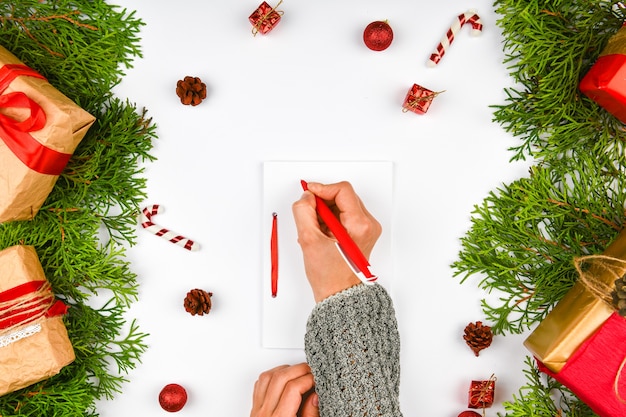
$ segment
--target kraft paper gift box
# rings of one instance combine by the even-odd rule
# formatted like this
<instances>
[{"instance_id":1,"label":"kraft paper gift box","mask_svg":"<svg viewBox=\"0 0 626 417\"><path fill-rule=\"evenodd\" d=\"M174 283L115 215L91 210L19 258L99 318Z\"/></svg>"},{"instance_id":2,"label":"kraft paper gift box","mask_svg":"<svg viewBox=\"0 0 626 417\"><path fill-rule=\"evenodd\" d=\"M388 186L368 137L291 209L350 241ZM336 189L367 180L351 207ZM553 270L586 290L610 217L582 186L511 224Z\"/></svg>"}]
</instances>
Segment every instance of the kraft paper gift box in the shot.
<instances>
[{"instance_id":1,"label":"kraft paper gift box","mask_svg":"<svg viewBox=\"0 0 626 417\"><path fill-rule=\"evenodd\" d=\"M12 392L48 378L60 372L63 367L71 363L76 358L62 318L68 308L60 301L55 299L50 289L35 249L31 246L18 245L0 251L0 396Z\"/></svg>"},{"instance_id":2,"label":"kraft paper gift box","mask_svg":"<svg viewBox=\"0 0 626 417\"><path fill-rule=\"evenodd\" d=\"M0 223L8 221L33 219L49 194L72 154L94 121L94 117L81 108L46 81L44 77L26 66L7 50L0 46Z\"/></svg>"},{"instance_id":3,"label":"kraft paper gift box","mask_svg":"<svg viewBox=\"0 0 626 417\"><path fill-rule=\"evenodd\" d=\"M624 229L606 249L601 256L606 258L595 260L591 258L584 273L585 277L592 277L594 282L590 284L580 278L535 329L524 342L525 347L548 369L554 372L559 372L574 353L614 312L614 308L604 298L610 298L610 292L614 286L615 279L622 276L626 271L626 229ZM602 287L602 291L597 290Z\"/></svg>"},{"instance_id":4,"label":"kraft paper gift box","mask_svg":"<svg viewBox=\"0 0 626 417\"><path fill-rule=\"evenodd\" d=\"M586 95L606 110L618 118L621 122L626 123L626 26L622 26L616 34L611 37L595 63L583 78L579 85L579 89Z\"/></svg>"},{"instance_id":5,"label":"kraft paper gift box","mask_svg":"<svg viewBox=\"0 0 626 417\"><path fill-rule=\"evenodd\" d=\"M626 417L626 370L623 366L626 362L626 320L615 311L600 328L576 350L559 372L555 373L539 363L539 369L556 379L571 390L579 399L585 403L597 414L602 417Z\"/></svg>"}]
</instances>

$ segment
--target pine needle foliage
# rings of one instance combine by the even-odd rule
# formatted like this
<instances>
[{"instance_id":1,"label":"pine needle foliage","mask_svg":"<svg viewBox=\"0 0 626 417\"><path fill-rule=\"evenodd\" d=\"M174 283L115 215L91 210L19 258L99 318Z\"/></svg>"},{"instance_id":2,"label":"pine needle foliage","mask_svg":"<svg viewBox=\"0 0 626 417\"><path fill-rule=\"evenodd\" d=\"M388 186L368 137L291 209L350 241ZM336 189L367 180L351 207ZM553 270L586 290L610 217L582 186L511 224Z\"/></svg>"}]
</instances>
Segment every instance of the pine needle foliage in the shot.
<instances>
[{"instance_id":1,"label":"pine needle foliage","mask_svg":"<svg viewBox=\"0 0 626 417\"><path fill-rule=\"evenodd\" d=\"M528 175L489 193L482 203L475 206L470 229L462 239L462 248L453 268L463 281L473 274L481 275L480 286L489 292L494 291L500 296L498 305L483 304L485 312L494 323L494 333L521 333L540 321L577 279L572 261L574 257L602 252L622 228L626 195L626 162L623 124L578 91L578 83L595 61L609 37L617 31L624 17L612 9L610 2L576 0L572 1L500 0L495 3L503 33L506 62L518 87L507 89L507 104L495 105L494 120L520 139L521 145L513 149L513 159L531 157L535 162Z\"/></svg>"},{"instance_id":2,"label":"pine needle foliage","mask_svg":"<svg viewBox=\"0 0 626 417\"><path fill-rule=\"evenodd\" d=\"M130 12L100 0L51 0L0 1L0 43L24 62L47 77L51 84L95 116L97 120L79 146L37 216L31 221L11 222L0 225L0 249L18 244L33 245L37 251L46 275L56 294L71 306L65 321L76 355L75 362L61 370L60 374L21 390L0 397L0 416L97 416L96 400L111 398L122 389L127 373L138 364L146 347L146 334L141 332L135 321L127 322L125 313L138 296L136 276L125 258L125 247L134 244L139 204L146 198L142 164L153 159L150 154L155 136L155 127L144 111L113 96L112 91L136 57L141 57L139 32L143 23Z\"/></svg>"},{"instance_id":3,"label":"pine needle foliage","mask_svg":"<svg viewBox=\"0 0 626 417\"><path fill-rule=\"evenodd\" d=\"M452 265L455 276L466 282L470 276L477 276L479 287L496 296L482 301L482 308L496 334L521 333L539 323L579 278L572 262L577 256L602 253L622 229L625 220L626 178L625 130L623 124L579 91L579 82L595 62L610 37L616 33L626 19L623 9L606 0L496 0L494 4L504 39L505 62L515 85L506 89L505 104L494 105L494 121L521 141L511 149L513 161L530 158L533 163L528 176L500 186L474 207L470 228L462 239L458 258ZM504 404L508 416L572 416L587 417L596 415L566 388L538 371L532 359L526 360L528 382L512 400Z\"/></svg>"},{"instance_id":4,"label":"pine needle foliage","mask_svg":"<svg viewBox=\"0 0 626 417\"><path fill-rule=\"evenodd\" d=\"M541 373L534 367L532 358L527 357L525 361L527 368L524 372L527 382L527 384L519 390L518 395L513 395L513 401L505 404L506 415L510 417L591 417L595 415L588 406L572 395L570 391L557 381Z\"/></svg>"}]
</instances>

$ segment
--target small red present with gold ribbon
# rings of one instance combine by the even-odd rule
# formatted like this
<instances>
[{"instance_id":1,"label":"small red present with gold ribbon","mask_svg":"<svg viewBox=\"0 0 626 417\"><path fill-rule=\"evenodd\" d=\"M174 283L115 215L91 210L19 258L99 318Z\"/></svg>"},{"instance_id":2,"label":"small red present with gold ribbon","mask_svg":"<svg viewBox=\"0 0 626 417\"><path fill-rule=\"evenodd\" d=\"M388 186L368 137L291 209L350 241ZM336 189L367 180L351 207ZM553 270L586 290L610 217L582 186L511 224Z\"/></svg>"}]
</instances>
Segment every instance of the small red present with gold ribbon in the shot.
<instances>
[{"instance_id":1,"label":"small red present with gold ribbon","mask_svg":"<svg viewBox=\"0 0 626 417\"><path fill-rule=\"evenodd\" d=\"M32 219L41 207L79 143L95 120L93 116L81 108L55 88L40 74L26 66L7 50L0 46L0 223L8 221Z\"/></svg>"},{"instance_id":2,"label":"small red present with gold ribbon","mask_svg":"<svg viewBox=\"0 0 626 417\"><path fill-rule=\"evenodd\" d=\"M75 355L63 321L63 316L67 311L67 305L56 299L46 278L35 249L31 246L18 245L0 251L0 396L12 392L48 378L59 373L62 368L74 361Z\"/></svg>"},{"instance_id":3,"label":"small red present with gold ribbon","mask_svg":"<svg viewBox=\"0 0 626 417\"><path fill-rule=\"evenodd\" d=\"M468 393L468 408L478 409L481 408L483 409L491 407L494 403L496 378L493 374L488 380L475 380L471 381Z\"/></svg>"},{"instance_id":4,"label":"small red present with gold ribbon","mask_svg":"<svg viewBox=\"0 0 626 417\"><path fill-rule=\"evenodd\" d=\"M256 36L257 33L265 34L271 31L279 22L283 13L282 11L277 10L277 8L282 2L282 0L274 7L272 7L265 1L248 17L253 26L252 33Z\"/></svg>"},{"instance_id":5,"label":"small red present with gold ribbon","mask_svg":"<svg viewBox=\"0 0 626 417\"><path fill-rule=\"evenodd\" d=\"M626 80L626 25L620 28L616 34L612 36L596 61L580 82L579 88L582 92L620 120L621 122L626 123L626 83L623 81Z\"/></svg>"},{"instance_id":6,"label":"small red present with gold ribbon","mask_svg":"<svg viewBox=\"0 0 626 417\"><path fill-rule=\"evenodd\" d=\"M428 110L433 100L441 92L434 92L418 84L414 84L408 92L403 103L403 112L410 111L419 114L425 114Z\"/></svg>"}]
</instances>

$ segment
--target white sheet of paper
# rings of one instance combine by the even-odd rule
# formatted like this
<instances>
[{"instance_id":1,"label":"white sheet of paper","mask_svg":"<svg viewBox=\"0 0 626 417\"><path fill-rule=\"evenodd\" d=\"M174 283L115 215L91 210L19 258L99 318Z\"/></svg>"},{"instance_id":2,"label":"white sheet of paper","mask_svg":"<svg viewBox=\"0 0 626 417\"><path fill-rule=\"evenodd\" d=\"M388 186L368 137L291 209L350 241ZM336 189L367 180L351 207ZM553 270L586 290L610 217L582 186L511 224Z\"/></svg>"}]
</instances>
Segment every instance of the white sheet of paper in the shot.
<instances>
[{"instance_id":1,"label":"white sheet of paper","mask_svg":"<svg viewBox=\"0 0 626 417\"><path fill-rule=\"evenodd\" d=\"M349 181L369 211L382 224L383 232L370 257L371 272L379 277L377 282L389 289L392 276L391 235L391 223L393 191L393 163L388 161L269 161L264 163L263 188L263 241L262 308L262 346L266 348L303 348L306 321L314 305L314 301L311 290L305 275L300 247L297 242L297 234L291 210L292 203L301 197L302 191L300 180L325 183ZM271 275L270 242L272 222L272 215L275 211L278 216L278 247L279 261L277 298L271 296Z\"/></svg>"}]
</instances>

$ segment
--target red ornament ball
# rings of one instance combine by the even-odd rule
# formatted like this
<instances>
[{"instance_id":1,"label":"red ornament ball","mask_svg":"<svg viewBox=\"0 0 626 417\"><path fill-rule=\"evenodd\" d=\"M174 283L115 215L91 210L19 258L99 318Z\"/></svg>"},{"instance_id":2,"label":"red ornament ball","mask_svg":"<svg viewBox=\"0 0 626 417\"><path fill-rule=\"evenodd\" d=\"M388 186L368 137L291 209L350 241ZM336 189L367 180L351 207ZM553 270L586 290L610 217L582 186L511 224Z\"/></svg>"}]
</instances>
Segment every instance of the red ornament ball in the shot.
<instances>
[{"instance_id":1,"label":"red ornament ball","mask_svg":"<svg viewBox=\"0 0 626 417\"><path fill-rule=\"evenodd\" d=\"M363 35L363 39L366 46L370 49L376 51L381 51L387 49L393 41L393 32L389 24L385 21L376 21L369 24L365 29Z\"/></svg>"},{"instance_id":2,"label":"red ornament ball","mask_svg":"<svg viewBox=\"0 0 626 417\"><path fill-rule=\"evenodd\" d=\"M474 411L463 411L457 416L460 417L482 417L480 414Z\"/></svg>"},{"instance_id":3,"label":"red ornament ball","mask_svg":"<svg viewBox=\"0 0 626 417\"><path fill-rule=\"evenodd\" d=\"M161 406L165 411L172 412L178 412L183 408L187 401L187 393L184 387L180 385L176 384L167 384L161 391L159 395L159 402Z\"/></svg>"}]
</instances>

